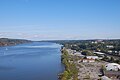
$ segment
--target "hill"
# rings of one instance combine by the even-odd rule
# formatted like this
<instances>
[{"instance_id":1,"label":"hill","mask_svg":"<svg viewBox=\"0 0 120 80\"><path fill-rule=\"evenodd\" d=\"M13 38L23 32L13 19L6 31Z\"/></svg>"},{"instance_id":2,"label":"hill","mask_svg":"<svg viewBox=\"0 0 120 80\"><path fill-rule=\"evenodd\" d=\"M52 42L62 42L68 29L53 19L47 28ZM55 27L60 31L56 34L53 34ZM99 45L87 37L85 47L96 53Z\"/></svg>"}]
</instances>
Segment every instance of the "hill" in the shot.
<instances>
[{"instance_id":1,"label":"hill","mask_svg":"<svg viewBox=\"0 0 120 80\"><path fill-rule=\"evenodd\" d=\"M18 39L14 39L4 38L0 38L0 46L8 46L20 44L31 42L33 41L28 40Z\"/></svg>"}]
</instances>

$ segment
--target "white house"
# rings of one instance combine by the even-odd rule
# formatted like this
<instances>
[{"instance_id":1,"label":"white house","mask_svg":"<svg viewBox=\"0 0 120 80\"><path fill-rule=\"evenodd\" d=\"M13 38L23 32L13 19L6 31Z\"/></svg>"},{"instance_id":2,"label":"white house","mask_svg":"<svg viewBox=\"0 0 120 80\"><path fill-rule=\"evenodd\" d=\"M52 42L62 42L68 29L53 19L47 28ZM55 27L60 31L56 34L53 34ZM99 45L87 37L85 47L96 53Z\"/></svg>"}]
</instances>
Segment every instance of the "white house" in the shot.
<instances>
[{"instance_id":1,"label":"white house","mask_svg":"<svg viewBox=\"0 0 120 80\"><path fill-rule=\"evenodd\" d=\"M95 62L95 59L83 59L82 61L83 63L88 62Z\"/></svg>"},{"instance_id":2,"label":"white house","mask_svg":"<svg viewBox=\"0 0 120 80\"><path fill-rule=\"evenodd\" d=\"M95 62L95 59L98 59L98 56L86 56L86 58L81 60L83 61L81 62Z\"/></svg>"},{"instance_id":3,"label":"white house","mask_svg":"<svg viewBox=\"0 0 120 80\"><path fill-rule=\"evenodd\" d=\"M108 45L105 47L110 48L114 48L114 46L112 45Z\"/></svg>"},{"instance_id":4,"label":"white house","mask_svg":"<svg viewBox=\"0 0 120 80\"><path fill-rule=\"evenodd\" d=\"M116 63L109 63L105 65L106 70L111 71L116 71L120 70L120 65Z\"/></svg>"},{"instance_id":5,"label":"white house","mask_svg":"<svg viewBox=\"0 0 120 80\"><path fill-rule=\"evenodd\" d=\"M108 53L112 53L112 50L109 50Z\"/></svg>"},{"instance_id":6,"label":"white house","mask_svg":"<svg viewBox=\"0 0 120 80\"><path fill-rule=\"evenodd\" d=\"M86 56L87 59L99 59L98 56Z\"/></svg>"},{"instance_id":7,"label":"white house","mask_svg":"<svg viewBox=\"0 0 120 80\"><path fill-rule=\"evenodd\" d=\"M94 54L103 55L106 53L98 52L94 52Z\"/></svg>"},{"instance_id":8,"label":"white house","mask_svg":"<svg viewBox=\"0 0 120 80\"><path fill-rule=\"evenodd\" d=\"M94 52L94 54L95 54L100 58L98 59L103 59L103 58L105 54L106 53L98 52Z\"/></svg>"}]
</instances>

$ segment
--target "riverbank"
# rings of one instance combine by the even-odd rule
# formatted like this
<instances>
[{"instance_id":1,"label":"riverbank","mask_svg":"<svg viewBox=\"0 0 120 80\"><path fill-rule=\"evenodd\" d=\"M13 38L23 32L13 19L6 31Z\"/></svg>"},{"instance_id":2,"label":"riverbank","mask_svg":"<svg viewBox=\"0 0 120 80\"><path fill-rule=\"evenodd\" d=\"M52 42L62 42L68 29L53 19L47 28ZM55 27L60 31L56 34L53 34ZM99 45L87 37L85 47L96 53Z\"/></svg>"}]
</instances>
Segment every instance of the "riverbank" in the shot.
<instances>
[{"instance_id":1,"label":"riverbank","mask_svg":"<svg viewBox=\"0 0 120 80\"><path fill-rule=\"evenodd\" d=\"M0 38L0 47L7 46L12 46L20 44L32 42L33 41L28 40L18 39L12 39L4 38Z\"/></svg>"},{"instance_id":2,"label":"riverbank","mask_svg":"<svg viewBox=\"0 0 120 80\"><path fill-rule=\"evenodd\" d=\"M74 56L69 55L69 54L66 49L62 49L61 51L62 55L61 56L61 61L63 65L64 63L65 68L64 72L60 74L59 79L62 80L70 80L68 79L73 80L78 80L78 73L77 64L76 66Z\"/></svg>"}]
</instances>

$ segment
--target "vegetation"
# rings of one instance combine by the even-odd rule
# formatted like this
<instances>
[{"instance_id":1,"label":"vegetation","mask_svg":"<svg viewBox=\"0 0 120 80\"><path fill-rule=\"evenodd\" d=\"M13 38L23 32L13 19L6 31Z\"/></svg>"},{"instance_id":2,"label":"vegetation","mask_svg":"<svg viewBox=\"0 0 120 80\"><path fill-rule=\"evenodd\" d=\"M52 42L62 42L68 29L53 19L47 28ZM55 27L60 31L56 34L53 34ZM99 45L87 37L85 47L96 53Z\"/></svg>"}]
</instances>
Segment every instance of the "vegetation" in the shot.
<instances>
[{"instance_id":1,"label":"vegetation","mask_svg":"<svg viewBox=\"0 0 120 80\"><path fill-rule=\"evenodd\" d=\"M28 40L16 39L12 39L4 38L0 38L0 46L7 46L20 44L25 43L32 42Z\"/></svg>"},{"instance_id":2,"label":"vegetation","mask_svg":"<svg viewBox=\"0 0 120 80\"><path fill-rule=\"evenodd\" d=\"M65 49L63 50L62 51L61 60L65 67L65 71L60 75L60 80L67 80L71 79L74 80L78 80L77 76L78 78L78 70L74 61L74 59L72 55L71 57Z\"/></svg>"},{"instance_id":3,"label":"vegetation","mask_svg":"<svg viewBox=\"0 0 120 80\"><path fill-rule=\"evenodd\" d=\"M94 55L92 51L88 50L83 50L81 54L84 55L89 56L93 56Z\"/></svg>"},{"instance_id":4,"label":"vegetation","mask_svg":"<svg viewBox=\"0 0 120 80\"><path fill-rule=\"evenodd\" d=\"M52 41L50 42L54 42L64 45L64 47L74 50L80 51L81 50L91 50L104 52L108 53L108 50L112 50L115 56L114 50L115 51L120 51L120 39L115 39L117 40L64 40L58 41L60 40L56 41ZM106 46L112 46L110 45L114 46L110 48ZM116 55L118 54L117 52Z\"/></svg>"},{"instance_id":5,"label":"vegetation","mask_svg":"<svg viewBox=\"0 0 120 80\"><path fill-rule=\"evenodd\" d=\"M120 39L116 39L112 40L69 40L55 41L51 41L54 42L61 44L65 47L69 49L70 49L74 50L79 51L84 55L89 56L94 55L93 52L95 51L96 52L100 52L105 53L105 57L103 59L104 61L111 62L119 63L120 65Z\"/></svg>"},{"instance_id":6,"label":"vegetation","mask_svg":"<svg viewBox=\"0 0 120 80\"><path fill-rule=\"evenodd\" d=\"M113 58L115 57L109 57L105 55L105 57L101 60L103 60L107 62L113 63L117 63L120 64L120 60L118 59Z\"/></svg>"}]
</instances>

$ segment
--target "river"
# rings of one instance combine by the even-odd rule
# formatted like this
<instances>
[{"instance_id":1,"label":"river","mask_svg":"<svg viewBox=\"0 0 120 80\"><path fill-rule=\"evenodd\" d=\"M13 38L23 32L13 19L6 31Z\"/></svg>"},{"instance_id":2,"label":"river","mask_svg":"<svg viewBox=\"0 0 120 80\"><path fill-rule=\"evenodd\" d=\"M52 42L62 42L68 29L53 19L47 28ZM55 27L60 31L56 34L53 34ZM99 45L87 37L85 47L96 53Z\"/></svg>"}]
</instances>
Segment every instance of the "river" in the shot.
<instances>
[{"instance_id":1,"label":"river","mask_svg":"<svg viewBox=\"0 0 120 80\"><path fill-rule=\"evenodd\" d=\"M30 43L22 44L14 46L0 47L0 80L58 80L58 73L62 72L63 70L63 66L62 66L60 57L61 53L60 51L61 45L55 43L43 42L32 42L34 43Z\"/></svg>"}]
</instances>

